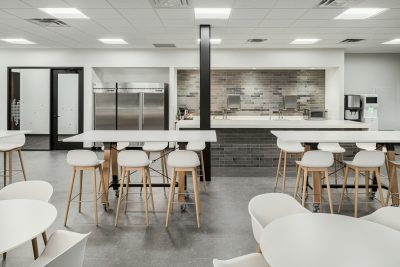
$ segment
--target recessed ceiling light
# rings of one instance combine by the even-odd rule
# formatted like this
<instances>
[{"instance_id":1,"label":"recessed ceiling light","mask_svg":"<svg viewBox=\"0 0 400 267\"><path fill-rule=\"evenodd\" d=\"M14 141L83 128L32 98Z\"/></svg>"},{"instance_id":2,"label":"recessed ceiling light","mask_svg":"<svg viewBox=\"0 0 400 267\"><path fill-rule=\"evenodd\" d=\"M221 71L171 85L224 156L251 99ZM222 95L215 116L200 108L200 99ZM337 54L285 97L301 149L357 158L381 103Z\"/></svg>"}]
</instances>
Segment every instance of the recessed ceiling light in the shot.
<instances>
[{"instance_id":1,"label":"recessed ceiling light","mask_svg":"<svg viewBox=\"0 0 400 267\"><path fill-rule=\"evenodd\" d=\"M220 44L222 41L222 39L218 38L211 38L210 40L210 44ZM200 39L197 39L197 42L200 43Z\"/></svg>"},{"instance_id":2,"label":"recessed ceiling light","mask_svg":"<svg viewBox=\"0 0 400 267\"><path fill-rule=\"evenodd\" d=\"M128 44L124 39L118 38L111 38L113 39L107 38L103 38L101 39L97 39L101 42L107 44Z\"/></svg>"},{"instance_id":3,"label":"recessed ceiling light","mask_svg":"<svg viewBox=\"0 0 400 267\"><path fill-rule=\"evenodd\" d=\"M89 19L89 17L82 13L82 12L75 8L40 8L38 9L57 18L62 19Z\"/></svg>"},{"instance_id":4,"label":"recessed ceiling light","mask_svg":"<svg viewBox=\"0 0 400 267\"><path fill-rule=\"evenodd\" d=\"M400 38L396 39L395 39L382 43L383 44L396 45L400 44Z\"/></svg>"},{"instance_id":5,"label":"recessed ceiling light","mask_svg":"<svg viewBox=\"0 0 400 267\"><path fill-rule=\"evenodd\" d=\"M339 20L355 20L366 19L377 15L387 10L387 8L349 8L342 13L335 17L334 19Z\"/></svg>"},{"instance_id":6,"label":"recessed ceiling light","mask_svg":"<svg viewBox=\"0 0 400 267\"><path fill-rule=\"evenodd\" d=\"M230 15L231 11L231 8L195 8L194 10L196 19L228 19Z\"/></svg>"},{"instance_id":7,"label":"recessed ceiling light","mask_svg":"<svg viewBox=\"0 0 400 267\"><path fill-rule=\"evenodd\" d=\"M8 38L6 39L1 39L2 41L15 44L37 44L33 42L22 38Z\"/></svg>"},{"instance_id":8,"label":"recessed ceiling light","mask_svg":"<svg viewBox=\"0 0 400 267\"><path fill-rule=\"evenodd\" d=\"M320 39L296 39L289 44L312 44L316 43L320 41Z\"/></svg>"}]
</instances>

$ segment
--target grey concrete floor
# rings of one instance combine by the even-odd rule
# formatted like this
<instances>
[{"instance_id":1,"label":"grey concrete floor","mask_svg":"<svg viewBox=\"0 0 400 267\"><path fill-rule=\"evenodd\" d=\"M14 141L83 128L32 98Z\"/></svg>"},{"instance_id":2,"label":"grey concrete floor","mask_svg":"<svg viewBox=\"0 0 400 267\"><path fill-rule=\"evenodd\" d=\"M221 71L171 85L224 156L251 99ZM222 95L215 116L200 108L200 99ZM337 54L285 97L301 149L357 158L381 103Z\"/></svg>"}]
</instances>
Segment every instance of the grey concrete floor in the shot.
<instances>
[{"instance_id":1,"label":"grey concrete floor","mask_svg":"<svg viewBox=\"0 0 400 267\"><path fill-rule=\"evenodd\" d=\"M204 192L200 183L202 208L201 221L201 228L197 229L195 222L195 216L193 206L189 206L187 211L181 212L180 207L176 206L167 229L164 225L167 200L162 188L153 188L156 213L150 216L150 226L146 228L142 198L140 194L130 195L130 200L139 202L129 203L127 213L121 212L119 227L114 227L116 200L114 194L110 194L110 212L105 212L99 204L99 227L95 226L93 218L93 203L83 203L82 214L77 213L77 203L72 203L67 228L63 226L68 186L71 173L71 169L66 163L66 151L25 151L24 156L28 180L44 180L50 182L54 188L54 193L50 203L56 206L58 213L57 219L48 232L49 236L56 229L65 229L82 233L91 232L87 245L85 256L84 266L212 266L212 258L227 259L256 251L255 243L252 233L251 224L247 209L248 201L256 195L268 192L273 192L275 169L254 170L255 176L250 169L220 169L212 171L222 177L212 177L212 182L208 183L208 193ZM27 243L8 253L7 261L0 261L3 267L14 267L28 266L33 260L31 243ZM92 177L88 173L84 178L84 192L88 193L83 199L92 200ZM287 180L287 193L293 194L294 180L294 169L290 168ZM344 214L352 215L353 200L351 195L345 199ZM336 211L340 191L335 189L333 192ZM365 215L363 202L365 197L360 195L360 215ZM380 205L375 201L371 205L371 212ZM161 181L161 178L153 177L153 182ZM139 193L138 187L129 191ZM14 181L21 180L21 176L15 177ZM325 199L324 212L328 210ZM39 241L40 249L43 249L43 243ZM134 181L139 181L139 177L135 177ZM189 188L192 183L188 179Z\"/></svg>"}]
</instances>

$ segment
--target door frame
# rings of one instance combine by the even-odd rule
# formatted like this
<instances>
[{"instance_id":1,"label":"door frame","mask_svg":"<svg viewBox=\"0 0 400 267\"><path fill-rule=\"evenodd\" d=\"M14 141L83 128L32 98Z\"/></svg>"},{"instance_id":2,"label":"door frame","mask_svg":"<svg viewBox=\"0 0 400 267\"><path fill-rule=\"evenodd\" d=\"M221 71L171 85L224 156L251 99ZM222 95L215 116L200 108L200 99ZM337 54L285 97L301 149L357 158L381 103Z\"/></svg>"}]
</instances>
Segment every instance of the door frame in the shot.
<instances>
[{"instance_id":1,"label":"door frame","mask_svg":"<svg viewBox=\"0 0 400 267\"><path fill-rule=\"evenodd\" d=\"M53 142L54 138L53 129L53 111L58 109L54 109L53 104L59 104L53 101L54 97L53 71L57 71L67 70L71 71L74 70L78 71L79 75L79 91L78 96L79 100L78 107L79 111L78 112L78 132L83 133L84 117L83 113L84 109L84 67L61 67L39 66L8 66L7 69L7 129L10 130L11 126L11 122L10 118L11 112L11 104L10 100L11 92L11 76L12 70L23 69L46 69L50 70L50 83L49 87L50 93L50 99L49 122L50 120L49 129L50 132L49 137L49 149L28 149L31 150L42 151L55 150L74 149L79 148L83 148L83 143L61 143L64 145L54 145ZM58 92L58 85L57 90Z\"/></svg>"}]
</instances>

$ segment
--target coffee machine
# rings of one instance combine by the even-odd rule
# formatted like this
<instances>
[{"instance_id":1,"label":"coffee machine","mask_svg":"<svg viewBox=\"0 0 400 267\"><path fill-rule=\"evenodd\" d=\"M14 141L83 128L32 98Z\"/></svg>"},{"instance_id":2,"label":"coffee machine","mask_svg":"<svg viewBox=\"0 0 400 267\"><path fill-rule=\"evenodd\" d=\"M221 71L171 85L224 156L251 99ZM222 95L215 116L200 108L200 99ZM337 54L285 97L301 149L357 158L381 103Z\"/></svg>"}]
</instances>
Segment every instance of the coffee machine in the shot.
<instances>
[{"instance_id":1,"label":"coffee machine","mask_svg":"<svg viewBox=\"0 0 400 267\"><path fill-rule=\"evenodd\" d=\"M375 131L379 130L378 119L378 95L374 94L364 94L366 95L361 95L362 107L361 121L369 125L369 130Z\"/></svg>"},{"instance_id":2,"label":"coffee machine","mask_svg":"<svg viewBox=\"0 0 400 267\"><path fill-rule=\"evenodd\" d=\"M347 120L356 121L361 122L362 106L361 96L359 95L345 95L344 112L344 119Z\"/></svg>"}]
</instances>

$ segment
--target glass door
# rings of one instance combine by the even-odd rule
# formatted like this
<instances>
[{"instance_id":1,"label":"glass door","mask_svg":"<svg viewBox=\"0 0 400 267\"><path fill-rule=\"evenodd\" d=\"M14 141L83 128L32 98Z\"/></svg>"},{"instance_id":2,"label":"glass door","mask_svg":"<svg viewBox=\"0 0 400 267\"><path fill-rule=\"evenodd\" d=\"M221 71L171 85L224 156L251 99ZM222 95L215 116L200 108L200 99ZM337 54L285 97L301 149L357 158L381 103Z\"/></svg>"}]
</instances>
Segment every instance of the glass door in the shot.
<instances>
[{"instance_id":1,"label":"glass door","mask_svg":"<svg viewBox=\"0 0 400 267\"><path fill-rule=\"evenodd\" d=\"M79 68L73 68L71 69L52 69L51 80L52 78L52 100L51 107L52 105L51 124L51 145L52 149L74 149L83 147L83 143L65 143L61 141L66 138L83 132L83 69Z\"/></svg>"}]
</instances>

